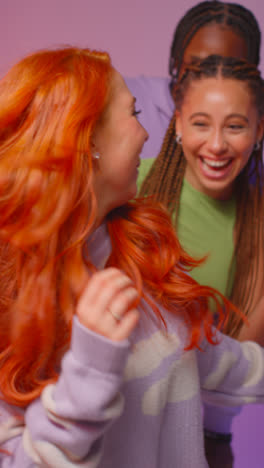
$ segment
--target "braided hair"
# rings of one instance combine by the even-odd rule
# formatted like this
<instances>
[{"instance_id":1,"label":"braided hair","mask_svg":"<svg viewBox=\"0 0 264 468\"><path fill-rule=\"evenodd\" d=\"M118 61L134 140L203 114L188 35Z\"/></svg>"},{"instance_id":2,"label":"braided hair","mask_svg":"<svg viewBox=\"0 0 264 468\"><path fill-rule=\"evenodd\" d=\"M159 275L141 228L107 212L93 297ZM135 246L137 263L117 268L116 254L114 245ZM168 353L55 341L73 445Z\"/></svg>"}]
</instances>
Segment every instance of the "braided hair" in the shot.
<instances>
[{"instance_id":1,"label":"braided hair","mask_svg":"<svg viewBox=\"0 0 264 468\"><path fill-rule=\"evenodd\" d=\"M264 246L264 229L262 189L264 184L264 179L262 155L262 143L258 149L254 149L247 164L236 180L235 191L237 202L237 214L235 228L235 244L234 255L236 263L236 271L231 299L245 314L249 314L256 304L257 300L255 292L263 277L264 253L261 246ZM181 146L175 139L175 115L167 130L160 153L142 185L140 196L151 195L157 200L165 204L174 217L174 222L176 226L186 162ZM221 76L223 78L233 79L244 82L248 87L254 98L260 118L264 116L264 82L255 66L243 60L213 55L187 66L183 75L180 80L174 87L174 96L176 107L180 109L186 92L192 81ZM231 316L225 331L231 335L237 337L242 325L241 319Z\"/></svg>"},{"instance_id":2,"label":"braided hair","mask_svg":"<svg viewBox=\"0 0 264 468\"><path fill-rule=\"evenodd\" d=\"M169 65L169 73L172 79L171 84L171 89L177 78L177 76L182 64L184 54L187 47L197 32L203 27L209 24L214 23L224 25L240 36L245 42L247 46L247 60L258 66L260 57L261 32L257 20L251 11L241 5L233 3L226 3L214 0L201 2L196 5L187 11L178 24L176 28L171 46Z\"/></svg>"}]
</instances>

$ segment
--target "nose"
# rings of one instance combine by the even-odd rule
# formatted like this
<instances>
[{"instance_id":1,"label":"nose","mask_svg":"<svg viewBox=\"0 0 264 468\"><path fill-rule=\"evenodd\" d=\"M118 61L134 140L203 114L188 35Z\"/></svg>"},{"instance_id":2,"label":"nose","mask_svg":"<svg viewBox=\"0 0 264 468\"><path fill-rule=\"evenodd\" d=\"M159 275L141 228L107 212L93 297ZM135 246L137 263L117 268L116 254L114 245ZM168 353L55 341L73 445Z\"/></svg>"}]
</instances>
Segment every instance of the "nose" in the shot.
<instances>
[{"instance_id":1,"label":"nose","mask_svg":"<svg viewBox=\"0 0 264 468\"><path fill-rule=\"evenodd\" d=\"M144 140L145 142L149 139L149 135L146 129L144 128L146 127L142 127L144 130L145 136Z\"/></svg>"},{"instance_id":2,"label":"nose","mask_svg":"<svg viewBox=\"0 0 264 468\"><path fill-rule=\"evenodd\" d=\"M220 130L222 129L212 129L212 130L208 138L207 145L210 152L216 155L220 155L226 151L227 147L227 142L225 138L224 132Z\"/></svg>"}]
</instances>

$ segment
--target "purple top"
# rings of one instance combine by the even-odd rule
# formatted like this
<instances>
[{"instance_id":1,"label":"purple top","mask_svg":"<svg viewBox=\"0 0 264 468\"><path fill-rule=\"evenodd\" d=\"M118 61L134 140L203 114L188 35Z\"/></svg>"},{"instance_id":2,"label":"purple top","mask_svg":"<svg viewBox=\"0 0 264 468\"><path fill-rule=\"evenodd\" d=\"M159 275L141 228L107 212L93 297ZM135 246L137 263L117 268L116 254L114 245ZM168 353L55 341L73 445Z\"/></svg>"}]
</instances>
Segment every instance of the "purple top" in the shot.
<instances>
[{"instance_id":1,"label":"purple top","mask_svg":"<svg viewBox=\"0 0 264 468\"><path fill-rule=\"evenodd\" d=\"M140 322L129 340L117 343L86 329L74 318L72 339L70 349L64 357L58 382L45 388L40 397L23 411L2 402L0 406L0 436L1 448L8 450L10 454L0 453L1 468L30 468L34 467L71 468L85 467L110 468L161 468L175 466L183 468L207 468L204 452L201 410L201 394L205 401L218 406L225 405L231 406L264 401L264 350L253 342L241 343L219 334L220 344L214 347L205 341L202 345L203 351L185 351L187 331L180 309L177 316L162 310L168 329L166 334L159 326L150 308L147 304L148 313L142 312ZM99 255L96 249L95 238L92 245L94 257L99 264L105 255L100 243ZM105 247L108 251L109 242L105 242Z\"/></svg>"}]
</instances>

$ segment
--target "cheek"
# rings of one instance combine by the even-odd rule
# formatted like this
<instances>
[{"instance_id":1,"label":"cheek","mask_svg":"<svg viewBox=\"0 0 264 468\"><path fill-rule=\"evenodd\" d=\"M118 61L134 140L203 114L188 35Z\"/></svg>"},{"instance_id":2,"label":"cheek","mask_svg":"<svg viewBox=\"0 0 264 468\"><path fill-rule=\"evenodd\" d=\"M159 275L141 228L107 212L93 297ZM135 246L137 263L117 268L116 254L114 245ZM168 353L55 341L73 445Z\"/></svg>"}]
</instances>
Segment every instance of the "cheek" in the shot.
<instances>
[{"instance_id":1,"label":"cheek","mask_svg":"<svg viewBox=\"0 0 264 468\"><path fill-rule=\"evenodd\" d=\"M187 157L193 153L194 153L200 149L202 145L206 144L207 138L206 132L202 133L203 132L196 132L192 130L193 131L185 131L182 135L182 145L183 151L186 156Z\"/></svg>"},{"instance_id":2,"label":"cheek","mask_svg":"<svg viewBox=\"0 0 264 468\"><path fill-rule=\"evenodd\" d=\"M118 137L118 141L121 145L125 146L130 145L132 146L137 140L138 135L137 128L134 124L133 121L132 123L124 125L123 123L122 129L120 128Z\"/></svg>"},{"instance_id":3,"label":"cheek","mask_svg":"<svg viewBox=\"0 0 264 468\"><path fill-rule=\"evenodd\" d=\"M254 148L255 143L255 139L251 136L246 136L239 138L233 139L232 144L234 151L244 159L248 159L250 156Z\"/></svg>"},{"instance_id":4,"label":"cheek","mask_svg":"<svg viewBox=\"0 0 264 468\"><path fill-rule=\"evenodd\" d=\"M135 119L135 123L134 121L133 124L131 128L131 137L136 139L136 141L140 142L146 138L146 132L145 130L139 122Z\"/></svg>"}]
</instances>

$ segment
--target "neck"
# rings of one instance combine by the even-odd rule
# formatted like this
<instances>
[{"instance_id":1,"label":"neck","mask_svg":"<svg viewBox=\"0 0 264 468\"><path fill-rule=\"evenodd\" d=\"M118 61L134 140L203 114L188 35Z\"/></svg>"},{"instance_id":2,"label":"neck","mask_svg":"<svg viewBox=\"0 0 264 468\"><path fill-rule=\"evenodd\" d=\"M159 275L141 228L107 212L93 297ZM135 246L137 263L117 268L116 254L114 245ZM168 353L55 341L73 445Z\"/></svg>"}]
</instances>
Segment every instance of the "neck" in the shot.
<instances>
[{"instance_id":1,"label":"neck","mask_svg":"<svg viewBox=\"0 0 264 468\"><path fill-rule=\"evenodd\" d=\"M111 243L108 232L107 227L106 221L102 222L91 234L88 239L88 246L89 258L95 267L102 269L105 265L108 259L112 249Z\"/></svg>"}]
</instances>

